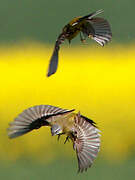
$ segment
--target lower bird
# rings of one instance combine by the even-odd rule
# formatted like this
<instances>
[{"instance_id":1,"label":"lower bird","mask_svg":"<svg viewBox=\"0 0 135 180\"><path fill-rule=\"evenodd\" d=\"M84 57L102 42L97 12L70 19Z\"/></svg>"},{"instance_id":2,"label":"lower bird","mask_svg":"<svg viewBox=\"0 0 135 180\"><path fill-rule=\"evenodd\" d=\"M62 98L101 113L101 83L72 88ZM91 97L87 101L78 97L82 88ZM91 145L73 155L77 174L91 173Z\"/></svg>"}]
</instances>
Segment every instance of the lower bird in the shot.
<instances>
[{"instance_id":1,"label":"lower bird","mask_svg":"<svg viewBox=\"0 0 135 180\"><path fill-rule=\"evenodd\" d=\"M102 46L103 46L112 39L112 34L110 26L108 21L103 18L98 17L94 17L97 15L103 12L103 10L99 10L95 12L85 16L81 17L80 16L73 19L65 26L64 27L61 34L58 37L56 41L54 49L50 62L48 69L47 75L48 77L55 73L57 69L58 63L58 54L60 47L60 46L64 41L66 38L69 42L80 33L80 40L84 43L87 37L92 39Z\"/></svg>"},{"instance_id":2,"label":"lower bird","mask_svg":"<svg viewBox=\"0 0 135 180\"><path fill-rule=\"evenodd\" d=\"M51 128L51 132L52 136L57 135L58 135L58 140L60 136L65 134L66 138L65 142L70 139L72 140L74 150L76 151L78 162L78 172L82 172L87 170L87 168L91 166L99 151L100 147L100 136L99 132L100 132L97 128L94 121L84 116L79 113L74 113L74 109L70 110L64 109L57 107L49 105L38 105L40 106L35 106L27 109L25 110L15 118L13 122L10 123L10 127L8 129L8 134L9 138L15 138L19 136L23 135L33 130L38 129L43 126L50 126Z\"/></svg>"}]
</instances>

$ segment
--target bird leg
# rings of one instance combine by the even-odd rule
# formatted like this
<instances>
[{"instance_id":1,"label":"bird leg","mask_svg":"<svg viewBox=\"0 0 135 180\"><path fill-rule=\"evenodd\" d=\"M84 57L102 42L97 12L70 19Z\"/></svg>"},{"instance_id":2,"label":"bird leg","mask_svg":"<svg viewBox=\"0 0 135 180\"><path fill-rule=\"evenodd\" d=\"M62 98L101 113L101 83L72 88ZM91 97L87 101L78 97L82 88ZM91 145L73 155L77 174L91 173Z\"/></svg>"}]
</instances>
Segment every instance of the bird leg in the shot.
<instances>
[{"instance_id":1,"label":"bird leg","mask_svg":"<svg viewBox=\"0 0 135 180\"><path fill-rule=\"evenodd\" d=\"M82 43L85 43L86 41L87 40L83 37L82 36L81 31L80 34L80 39Z\"/></svg>"},{"instance_id":2,"label":"bird leg","mask_svg":"<svg viewBox=\"0 0 135 180\"><path fill-rule=\"evenodd\" d=\"M93 38L93 36L94 35L90 34L89 33L88 38Z\"/></svg>"},{"instance_id":3,"label":"bird leg","mask_svg":"<svg viewBox=\"0 0 135 180\"><path fill-rule=\"evenodd\" d=\"M61 134L58 134L57 140L59 141Z\"/></svg>"},{"instance_id":4,"label":"bird leg","mask_svg":"<svg viewBox=\"0 0 135 180\"><path fill-rule=\"evenodd\" d=\"M63 133L59 133L61 134L58 134L57 140L59 141L61 135L65 134Z\"/></svg>"},{"instance_id":5,"label":"bird leg","mask_svg":"<svg viewBox=\"0 0 135 180\"><path fill-rule=\"evenodd\" d=\"M69 44L72 42L70 41L72 40L68 39Z\"/></svg>"},{"instance_id":6,"label":"bird leg","mask_svg":"<svg viewBox=\"0 0 135 180\"><path fill-rule=\"evenodd\" d=\"M65 140L64 145L68 140L69 142L69 136L67 136Z\"/></svg>"}]
</instances>

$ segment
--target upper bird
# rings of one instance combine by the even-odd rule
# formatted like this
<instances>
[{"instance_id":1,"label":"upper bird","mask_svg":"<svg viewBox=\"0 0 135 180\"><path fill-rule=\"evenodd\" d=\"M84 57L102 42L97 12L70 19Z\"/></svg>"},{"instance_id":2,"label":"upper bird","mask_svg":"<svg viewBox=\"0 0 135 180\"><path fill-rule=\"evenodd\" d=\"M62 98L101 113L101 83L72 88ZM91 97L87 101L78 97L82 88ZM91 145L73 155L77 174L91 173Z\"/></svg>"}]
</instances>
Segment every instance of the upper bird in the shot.
<instances>
[{"instance_id":1,"label":"upper bird","mask_svg":"<svg viewBox=\"0 0 135 180\"><path fill-rule=\"evenodd\" d=\"M98 11L82 17L76 17L72 20L65 26L64 27L61 34L58 37L56 41L54 49L50 62L47 74L48 77L55 73L57 69L58 63L58 53L60 48L60 44L62 44L66 38L69 42L70 43L72 39L78 35L80 32L80 38L81 42L85 42L85 41L87 37L92 39L94 40L102 46L103 46L112 39L112 34L110 26L107 20L103 19L105 18L95 17L95 16L103 12L103 10L98 10Z\"/></svg>"},{"instance_id":2,"label":"upper bird","mask_svg":"<svg viewBox=\"0 0 135 180\"><path fill-rule=\"evenodd\" d=\"M54 106L46 105L38 105L40 106L35 106L27 109L25 110L20 114L18 116L14 121L15 122L10 123L10 127L8 129L8 134L9 138L15 138L22 135L27 133L35 129L39 129L42 126L50 126L51 128L51 132L52 136L57 135L58 135L58 139L63 134L67 135L66 136L66 140L65 142L70 139L71 139L73 143L73 147L76 152L78 161L78 172L82 172L92 165L93 161L96 157L99 151L100 147L100 136L99 131L96 126L94 122L86 117L81 115L80 113L73 113L74 109L72 110L62 109Z\"/></svg>"}]
</instances>

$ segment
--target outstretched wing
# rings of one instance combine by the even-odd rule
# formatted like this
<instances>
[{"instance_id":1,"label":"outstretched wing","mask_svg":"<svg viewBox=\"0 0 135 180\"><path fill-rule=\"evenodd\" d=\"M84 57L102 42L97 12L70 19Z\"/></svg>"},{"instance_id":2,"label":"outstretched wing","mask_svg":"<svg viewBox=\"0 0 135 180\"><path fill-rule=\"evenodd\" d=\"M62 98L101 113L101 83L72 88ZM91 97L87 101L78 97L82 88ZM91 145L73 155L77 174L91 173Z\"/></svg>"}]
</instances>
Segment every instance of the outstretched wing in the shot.
<instances>
[{"instance_id":1,"label":"outstretched wing","mask_svg":"<svg viewBox=\"0 0 135 180\"><path fill-rule=\"evenodd\" d=\"M95 158L96 158L100 148L100 139L99 130L95 127L89 122L84 119L86 118L84 118L78 114L75 118L75 129L76 135L73 142L74 144L74 149L76 150L78 162L78 172L83 172L84 170L86 171L88 167L91 167Z\"/></svg>"},{"instance_id":2,"label":"outstretched wing","mask_svg":"<svg viewBox=\"0 0 135 180\"><path fill-rule=\"evenodd\" d=\"M62 109L54 106L46 105L38 105L40 106L35 106L27 109L25 110L20 114L18 116L14 121L10 123L10 127L8 129L8 134L9 138L15 138L22 135L27 133L33 130L34 129L38 129L42 126L45 126L50 125L51 121L54 121L56 116L57 117L63 115L64 115L73 111L73 110Z\"/></svg>"},{"instance_id":3,"label":"outstretched wing","mask_svg":"<svg viewBox=\"0 0 135 180\"><path fill-rule=\"evenodd\" d=\"M90 38L94 40L102 46L103 46L108 42L111 40L112 36L111 28L110 25L108 21L102 18L96 17L98 18L95 18L93 17L103 12L103 10L98 10L100 11L97 11L93 13L88 15L81 18L83 20L85 20L85 23L82 29L82 31L84 35L84 36L88 36Z\"/></svg>"},{"instance_id":4,"label":"outstretched wing","mask_svg":"<svg viewBox=\"0 0 135 180\"><path fill-rule=\"evenodd\" d=\"M48 77L55 73L57 69L58 63L58 55L60 47L60 43L61 45L64 41L66 37L64 33L61 33L57 39L55 45L53 53L51 58L50 61L47 74Z\"/></svg>"}]
</instances>

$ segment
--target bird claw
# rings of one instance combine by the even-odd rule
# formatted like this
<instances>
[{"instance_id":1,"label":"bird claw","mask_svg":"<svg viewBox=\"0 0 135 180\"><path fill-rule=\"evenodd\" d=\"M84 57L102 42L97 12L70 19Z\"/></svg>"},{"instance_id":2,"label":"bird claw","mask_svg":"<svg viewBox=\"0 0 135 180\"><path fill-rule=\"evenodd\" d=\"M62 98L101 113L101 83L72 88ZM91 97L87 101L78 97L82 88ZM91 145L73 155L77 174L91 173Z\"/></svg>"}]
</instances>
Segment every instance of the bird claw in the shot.
<instances>
[{"instance_id":1,"label":"bird claw","mask_svg":"<svg viewBox=\"0 0 135 180\"><path fill-rule=\"evenodd\" d=\"M59 141L61 135L59 133L58 136L57 140Z\"/></svg>"},{"instance_id":2,"label":"bird claw","mask_svg":"<svg viewBox=\"0 0 135 180\"><path fill-rule=\"evenodd\" d=\"M88 38L92 38L94 36L90 34L89 36L88 34Z\"/></svg>"},{"instance_id":3,"label":"bird claw","mask_svg":"<svg viewBox=\"0 0 135 180\"><path fill-rule=\"evenodd\" d=\"M71 44L71 40L68 40L69 44Z\"/></svg>"},{"instance_id":4,"label":"bird claw","mask_svg":"<svg viewBox=\"0 0 135 180\"><path fill-rule=\"evenodd\" d=\"M85 44L86 40L82 35L80 32L80 39L83 44L84 42Z\"/></svg>"},{"instance_id":5,"label":"bird claw","mask_svg":"<svg viewBox=\"0 0 135 180\"><path fill-rule=\"evenodd\" d=\"M68 141L69 143L69 136L67 136L64 142L64 144ZM62 134L58 134L57 140L59 141L60 137L63 133Z\"/></svg>"},{"instance_id":6,"label":"bird claw","mask_svg":"<svg viewBox=\"0 0 135 180\"><path fill-rule=\"evenodd\" d=\"M68 140L69 143L69 136L67 136L64 142L65 145Z\"/></svg>"},{"instance_id":7,"label":"bird claw","mask_svg":"<svg viewBox=\"0 0 135 180\"><path fill-rule=\"evenodd\" d=\"M86 43L86 39L81 39L82 44L83 43Z\"/></svg>"}]
</instances>

